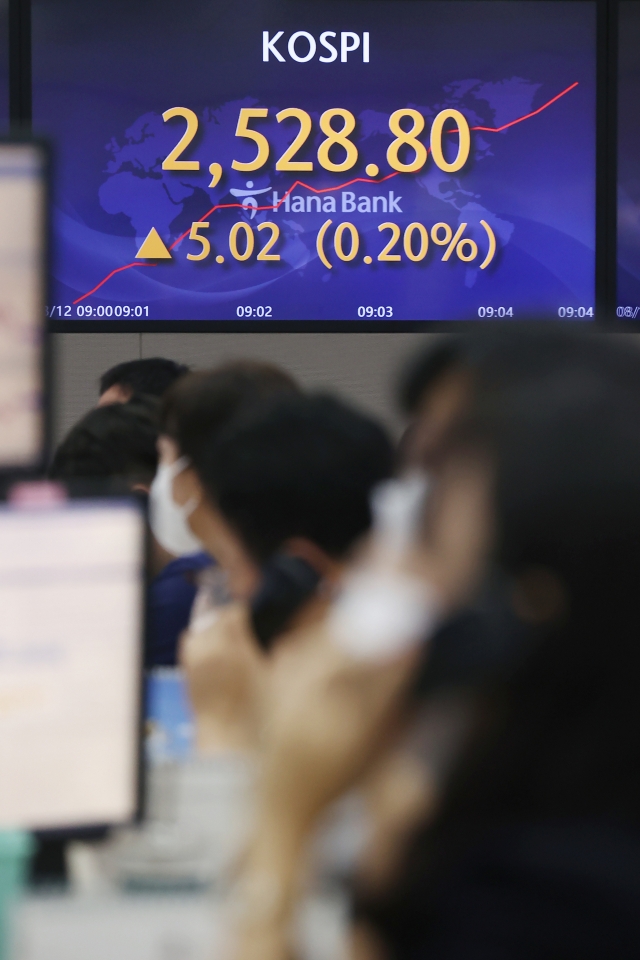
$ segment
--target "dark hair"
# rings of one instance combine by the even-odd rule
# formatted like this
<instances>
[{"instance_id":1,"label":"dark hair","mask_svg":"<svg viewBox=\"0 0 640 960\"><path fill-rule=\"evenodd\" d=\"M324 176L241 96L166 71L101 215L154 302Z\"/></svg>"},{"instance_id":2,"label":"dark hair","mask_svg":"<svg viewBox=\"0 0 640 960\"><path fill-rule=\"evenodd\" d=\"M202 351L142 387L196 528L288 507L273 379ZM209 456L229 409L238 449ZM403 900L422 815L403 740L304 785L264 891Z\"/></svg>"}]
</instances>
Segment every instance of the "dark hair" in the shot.
<instances>
[{"instance_id":1,"label":"dark hair","mask_svg":"<svg viewBox=\"0 0 640 960\"><path fill-rule=\"evenodd\" d=\"M254 404L260 404L276 395L297 393L299 388L289 374L274 365L249 361L233 361L209 371L197 371L183 378L170 389L164 399L161 411L161 431L175 440L182 454L190 457L198 470L202 446L207 441L241 410Z\"/></svg>"},{"instance_id":2,"label":"dark hair","mask_svg":"<svg viewBox=\"0 0 640 960\"><path fill-rule=\"evenodd\" d=\"M541 329L536 334L506 333L485 343L474 362L475 394L468 416L452 433L440 456L483 457L491 462L497 530L496 561L510 577L540 565L554 572L567 589L567 609L550 624L537 627L535 640L511 669L471 687L475 709L469 741L456 761L436 814L409 838L403 870L384 901L361 904L390 943L394 956L598 956L633 956L618 947L633 929L637 941L637 847L640 816L640 609L637 598L640 562L640 351L626 339Z\"/></svg>"},{"instance_id":3,"label":"dark hair","mask_svg":"<svg viewBox=\"0 0 640 960\"><path fill-rule=\"evenodd\" d=\"M131 389L133 394L145 394L160 398L177 380L189 372L189 367L165 358L158 357L131 361L118 364L105 372L100 379L100 393L101 397L110 387L117 385Z\"/></svg>"},{"instance_id":4,"label":"dark hair","mask_svg":"<svg viewBox=\"0 0 640 960\"><path fill-rule=\"evenodd\" d=\"M463 337L438 335L435 344L431 343L407 363L400 380L398 391L398 399L402 412L408 415L417 413L419 406L433 386L444 374L462 365L465 353Z\"/></svg>"},{"instance_id":5,"label":"dark hair","mask_svg":"<svg viewBox=\"0 0 640 960\"><path fill-rule=\"evenodd\" d=\"M547 629L511 681L499 684L487 700L487 724L460 766L445 807L444 822L467 823L512 817L625 816L637 822L640 816L640 700L636 691L640 672L640 610L637 599L640 557L640 350L627 342L604 336L549 331L504 337L477 367L475 408L458 436L461 444L486 449L494 464L498 563L511 577L538 566L554 572L567 592L566 616Z\"/></svg>"},{"instance_id":6,"label":"dark hair","mask_svg":"<svg viewBox=\"0 0 640 960\"><path fill-rule=\"evenodd\" d=\"M210 497L238 533L249 552L262 565L291 537L308 538L332 557L342 557L371 524L369 498L373 487L391 474L393 459L392 446L385 432L377 422L328 396L300 396L282 397L234 422L207 447L200 476Z\"/></svg>"},{"instance_id":7,"label":"dark hair","mask_svg":"<svg viewBox=\"0 0 640 960\"><path fill-rule=\"evenodd\" d=\"M52 479L95 478L116 478L133 482L150 483L156 471L158 459L156 444L158 433L158 404L151 398L136 398L125 404L115 404L94 409L84 416L70 431L56 450L49 472Z\"/></svg>"}]
</instances>

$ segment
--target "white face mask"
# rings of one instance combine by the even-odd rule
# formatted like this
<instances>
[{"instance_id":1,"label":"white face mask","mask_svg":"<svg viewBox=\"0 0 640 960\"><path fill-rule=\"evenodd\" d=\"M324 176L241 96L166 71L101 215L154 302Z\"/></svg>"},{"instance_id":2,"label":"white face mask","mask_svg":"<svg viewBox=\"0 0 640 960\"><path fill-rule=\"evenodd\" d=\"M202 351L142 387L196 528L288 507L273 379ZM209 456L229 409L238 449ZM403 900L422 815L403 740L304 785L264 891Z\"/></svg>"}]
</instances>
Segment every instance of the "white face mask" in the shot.
<instances>
[{"instance_id":1,"label":"white face mask","mask_svg":"<svg viewBox=\"0 0 640 960\"><path fill-rule=\"evenodd\" d=\"M184 505L177 504L173 498L173 482L176 476L189 466L189 458L182 457L171 464L160 464L150 490L149 508L151 529L158 542L167 551L176 556L184 556L197 553L204 549L203 545L190 529L187 519L199 505L199 498L193 497Z\"/></svg>"},{"instance_id":2,"label":"white face mask","mask_svg":"<svg viewBox=\"0 0 640 960\"><path fill-rule=\"evenodd\" d=\"M346 577L342 592L333 605L329 620L334 642L355 659L380 661L398 656L428 639L435 632L440 619L442 603L438 592L432 584L403 570L402 564L416 540L429 488L429 477L416 473L380 485L372 495L373 532L371 557Z\"/></svg>"}]
</instances>

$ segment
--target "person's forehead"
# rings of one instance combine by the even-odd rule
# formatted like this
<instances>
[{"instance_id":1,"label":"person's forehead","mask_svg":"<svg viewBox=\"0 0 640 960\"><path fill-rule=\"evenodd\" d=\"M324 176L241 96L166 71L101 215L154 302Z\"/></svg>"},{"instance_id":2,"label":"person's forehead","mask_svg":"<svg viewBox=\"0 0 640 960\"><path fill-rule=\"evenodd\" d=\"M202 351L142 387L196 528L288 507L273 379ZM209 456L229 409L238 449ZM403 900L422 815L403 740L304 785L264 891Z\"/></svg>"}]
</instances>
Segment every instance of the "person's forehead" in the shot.
<instances>
[{"instance_id":1,"label":"person's forehead","mask_svg":"<svg viewBox=\"0 0 640 960\"><path fill-rule=\"evenodd\" d=\"M422 464L428 463L441 445L449 432L467 407L471 394L471 381L468 373L463 367L456 367L443 372L425 393L414 421L411 426L411 434L406 445L405 456L407 462Z\"/></svg>"}]
</instances>

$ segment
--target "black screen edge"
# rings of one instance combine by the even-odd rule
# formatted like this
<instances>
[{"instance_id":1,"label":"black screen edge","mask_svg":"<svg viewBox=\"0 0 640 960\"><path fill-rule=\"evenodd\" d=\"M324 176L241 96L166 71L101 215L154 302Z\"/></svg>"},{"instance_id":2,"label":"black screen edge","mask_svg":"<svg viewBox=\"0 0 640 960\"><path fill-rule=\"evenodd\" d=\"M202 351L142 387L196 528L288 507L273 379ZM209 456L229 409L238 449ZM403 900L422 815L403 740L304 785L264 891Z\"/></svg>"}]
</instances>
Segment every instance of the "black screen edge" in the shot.
<instances>
[{"instance_id":1,"label":"black screen edge","mask_svg":"<svg viewBox=\"0 0 640 960\"><path fill-rule=\"evenodd\" d=\"M9 20L9 115L12 132L20 133L30 130L32 115L32 80L31 57L31 0L9 0L8 12Z\"/></svg>"},{"instance_id":2,"label":"black screen edge","mask_svg":"<svg viewBox=\"0 0 640 960\"><path fill-rule=\"evenodd\" d=\"M597 17L597 89L596 112L596 313L598 324L611 325L616 321L617 219L616 210L617 194L617 64L618 0L598 0Z\"/></svg>"}]
</instances>

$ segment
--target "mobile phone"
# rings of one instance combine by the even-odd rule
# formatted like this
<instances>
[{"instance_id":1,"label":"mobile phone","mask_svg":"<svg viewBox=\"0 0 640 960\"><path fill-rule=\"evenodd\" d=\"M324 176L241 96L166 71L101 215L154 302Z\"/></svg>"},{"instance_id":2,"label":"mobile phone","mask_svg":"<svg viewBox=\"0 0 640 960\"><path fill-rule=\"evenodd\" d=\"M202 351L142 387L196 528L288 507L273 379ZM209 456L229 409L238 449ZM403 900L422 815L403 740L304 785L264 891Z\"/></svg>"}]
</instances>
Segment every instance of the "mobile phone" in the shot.
<instances>
[{"instance_id":1,"label":"mobile phone","mask_svg":"<svg viewBox=\"0 0 640 960\"><path fill-rule=\"evenodd\" d=\"M251 619L254 632L262 648L266 650L270 649L274 640L287 626L293 616L314 593L321 578L319 574L309 563L298 557L278 552L264 567L261 584L251 603Z\"/></svg>"}]
</instances>

